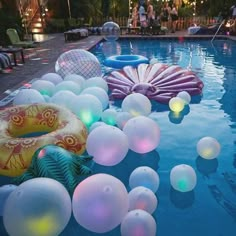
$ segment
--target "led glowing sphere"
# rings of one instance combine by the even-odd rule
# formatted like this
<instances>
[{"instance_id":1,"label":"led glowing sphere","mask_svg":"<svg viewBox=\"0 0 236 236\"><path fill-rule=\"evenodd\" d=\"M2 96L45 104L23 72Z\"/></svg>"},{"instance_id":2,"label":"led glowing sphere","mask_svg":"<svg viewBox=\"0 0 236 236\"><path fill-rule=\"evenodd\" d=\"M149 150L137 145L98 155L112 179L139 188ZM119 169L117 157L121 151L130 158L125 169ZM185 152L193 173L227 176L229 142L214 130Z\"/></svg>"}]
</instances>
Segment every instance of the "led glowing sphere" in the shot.
<instances>
[{"instance_id":1,"label":"led glowing sphere","mask_svg":"<svg viewBox=\"0 0 236 236\"><path fill-rule=\"evenodd\" d=\"M183 164L173 167L170 173L170 182L173 188L178 191L183 192L187 192L191 191L195 188L197 181L197 177L195 171L191 166Z\"/></svg>"},{"instance_id":2,"label":"led glowing sphere","mask_svg":"<svg viewBox=\"0 0 236 236\"><path fill-rule=\"evenodd\" d=\"M215 138L209 137L204 137L198 141L197 146L197 151L199 155L203 158L208 159L213 159L217 157L218 157L219 153L220 153L221 147L219 143Z\"/></svg>"},{"instance_id":3,"label":"led glowing sphere","mask_svg":"<svg viewBox=\"0 0 236 236\"><path fill-rule=\"evenodd\" d=\"M160 181L159 178L159 176L156 171L155 171L151 168L147 166L140 166L142 167L137 167L131 174L129 178L129 184L131 189L141 186L142 186L151 190L155 193L158 190Z\"/></svg>"},{"instance_id":4,"label":"led glowing sphere","mask_svg":"<svg viewBox=\"0 0 236 236\"><path fill-rule=\"evenodd\" d=\"M186 91L182 91L178 93L177 96L178 97L184 100L186 104L189 104L191 102L191 98L190 94Z\"/></svg>"},{"instance_id":5,"label":"led glowing sphere","mask_svg":"<svg viewBox=\"0 0 236 236\"><path fill-rule=\"evenodd\" d=\"M158 200L157 202L157 198L155 195L150 189L140 186L135 188L134 188L130 191L128 195L129 197L129 211L133 210L138 209L144 210L151 214L154 212L157 206Z\"/></svg>"},{"instance_id":6,"label":"led glowing sphere","mask_svg":"<svg viewBox=\"0 0 236 236\"><path fill-rule=\"evenodd\" d=\"M114 41L118 39L120 35L120 29L119 25L114 22L110 21L105 23L104 23L102 27L102 32L101 32L105 40L110 41Z\"/></svg>"},{"instance_id":7,"label":"led glowing sphere","mask_svg":"<svg viewBox=\"0 0 236 236\"><path fill-rule=\"evenodd\" d=\"M18 187L18 186L10 184L6 185L0 186L0 216L3 216L3 210L5 206L5 203L7 199L11 193L12 192Z\"/></svg>"},{"instance_id":8,"label":"led glowing sphere","mask_svg":"<svg viewBox=\"0 0 236 236\"><path fill-rule=\"evenodd\" d=\"M20 185L11 193L6 202L3 214L3 221L5 228L9 235L14 236L24 236L28 235L33 236L37 236L41 235L48 236L55 236L60 234L66 226L70 219L72 210L70 197L67 191L63 185L57 181L49 178L35 178L25 182Z\"/></svg>"},{"instance_id":9,"label":"led glowing sphere","mask_svg":"<svg viewBox=\"0 0 236 236\"><path fill-rule=\"evenodd\" d=\"M86 148L89 155L93 156L93 161L101 165L108 166L112 166L117 164L122 161L125 157L129 149L128 140L125 134L118 128L113 126L107 125L103 125L99 127L98 127L91 132L88 136L86 144Z\"/></svg>"},{"instance_id":10,"label":"led glowing sphere","mask_svg":"<svg viewBox=\"0 0 236 236\"><path fill-rule=\"evenodd\" d=\"M121 129L123 129L124 125L126 124L129 119L133 118L133 116L128 112L118 112L116 118L116 122L117 126Z\"/></svg>"},{"instance_id":11,"label":"led glowing sphere","mask_svg":"<svg viewBox=\"0 0 236 236\"><path fill-rule=\"evenodd\" d=\"M92 77L85 81L85 86L86 88L91 87L99 87L105 90L106 94L108 91L108 85L106 81L101 77Z\"/></svg>"},{"instance_id":12,"label":"led glowing sphere","mask_svg":"<svg viewBox=\"0 0 236 236\"><path fill-rule=\"evenodd\" d=\"M109 98L108 94L104 91L105 90L99 87L87 87L89 88L85 88L81 93L82 94L90 94L95 96L99 99L102 104L103 110L107 108L109 103Z\"/></svg>"},{"instance_id":13,"label":"led glowing sphere","mask_svg":"<svg viewBox=\"0 0 236 236\"><path fill-rule=\"evenodd\" d=\"M81 49L75 49L68 51L60 55L56 62L55 67L55 71L63 77L70 74L76 74L81 76L85 78L86 79L93 77L100 76L102 75L101 66L96 56L89 52L85 50Z\"/></svg>"},{"instance_id":14,"label":"led glowing sphere","mask_svg":"<svg viewBox=\"0 0 236 236\"><path fill-rule=\"evenodd\" d=\"M151 119L151 118L143 116L137 116L139 117L134 117L128 120L123 128L124 133L127 135L129 142L129 148L133 151L139 153L146 153L151 151L155 149L159 145L160 137L160 129L156 122Z\"/></svg>"},{"instance_id":15,"label":"led glowing sphere","mask_svg":"<svg viewBox=\"0 0 236 236\"><path fill-rule=\"evenodd\" d=\"M123 220L121 224L121 236L134 236L138 235L143 236L155 236L156 234L156 223L153 217L147 212L143 210L138 210L133 210L128 213Z\"/></svg>"},{"instance_id":16,"label":"led glowing sphere","mask_svg":"<svg viewBox=\"0 0 236 236\"><path fill-rule=\"evenodd\" d=\"M82 91L82 89L79 84L75 83L77 82L69 81L63 81L59 83L55 86L55 93L61 91L70 91L77 95L81 93L80 92Z\"/></svg>"},{"instance_id":17,"label":"led glowing sphere","mask_svg":"<svg viewBox=\"0 0 236 236\"><path fill-rule=\"evenodd\" d=\"M102 121L107 124L110 125L116 125L116 121L117 111L113 109L108 109L104 110L101 116Z\"/></svg>"},{"instance_id":18,"label":"led glowing sphere","mask_svg":"<svg viewBox=\"0 0 236 236\"><path fill-rule=\"evenodd\" d=\"M100 121L93 123L89 128L89 133L93 131L94 129L103 125L106 125L106 123Z\"/></svg>"},{"instance_id":19,"label":"led glowing sphere","mask_svg":"<svg viewBox=\"0 0 236 236\"><path fill-rule=\"evenodd\" d=\"M78 95L76 99L72 102L72 107L71 109L87 127L90 127L93 123L97 121L101 118L102 112L103 110L102 105L98 98L93 95L88 94L84 94L82 95Z\"/></svg>"},{"instance_id":20,"label":"led glowing sphere","mask_svg":"<svg viewBox=\"0 0 236 236\"><path fill-rule=\"evenodd\" d=\"M185 103L185 102L182 98L178 97L174 97L170 99L169 102L169 108L174 112L180 112L184 109Z\"/></svg>"},{"instance_id":21,"label":"led glowing sphere","mask_svg":"<svg viewBox=\"0 0 236 236\"><path fill-rule=\"evenodd\" d=\"M119 225L124 217L128 211L128 194L126 189L123 183L118 179L110 175L106 174L96 174L87 178L80 183L76 188L73 195L72 204L73 213L76 220L80 225L90 231L98 233L104 233L110 231Z\"/></svg>"},{"instance_id":22,"label":"led glowing sphere","mask_svg":"<svg viewBox=\"0 0 236 236\"><path fill-rule=\"evenodd\" d=\"M151 103L149 99L144 95L139 93L134 93L127 96L126 96L121 105L122 111L127 112L134 116L141 116L139 115L148 116L151 112Z\"/></svg>"},{"instance_id":23,"label":"led glowing sphere","mask_svg":"<svg viewBox=\"0 0 236 236\"><path fill-rule=\"evenodd\" d=\"M69 74L64 77L64 81L71 81L75 82L83 89L85 85L85 81L84 77L81 76L76 74Z\"/></svg>"},{"instance_id":24,"label":"led glowing sphere","mask_svg":"<svg viewBox=\"0 0 236 236\"><path fill-rule=\"evenodd\" d=\"M45 103L45 101L43 95L38 91L34 89L23 89L19 91L14 98L13 103L13 105L33 104L36 103Z\"/></svg>"},{"instance_id":25,"label":"led glowing sphere","mask_svg":"<svg viewBox=\"0 0 236 236\"><path fill-rule=\"evenodd\" d=\"M38 91L43 95L45 95L52 96L54 92L55 88L55 86L52 82L44 80L37 80L33 82L31 86L31 89L34 89Z\"/></svg>"},{"instance_id":26,"label":"led glowing sphere","mask_svg":"<svg viewBox=\"0 0 236 236\"><path fill-rule=\"evenodd\" d=\"M48 74L44 74L41 78L41 80L44 80L49 81L56 85L57 84L63 81L62 77L58 74L56 73L46 73Z\"/></svg>"}]
</instances>

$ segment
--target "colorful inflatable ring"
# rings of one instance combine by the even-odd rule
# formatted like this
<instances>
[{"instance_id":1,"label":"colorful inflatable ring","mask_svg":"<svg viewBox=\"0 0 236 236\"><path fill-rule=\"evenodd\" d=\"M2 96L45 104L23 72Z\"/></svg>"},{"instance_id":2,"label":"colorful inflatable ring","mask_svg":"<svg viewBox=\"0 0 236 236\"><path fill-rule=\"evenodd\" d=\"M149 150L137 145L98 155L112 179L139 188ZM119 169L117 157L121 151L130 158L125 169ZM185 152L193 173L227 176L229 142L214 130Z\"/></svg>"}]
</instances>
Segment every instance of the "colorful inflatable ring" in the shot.
<instances>
[{"instance_id":1,"label":"colorful inflatable ring","mask_svg":"<svg viewBox=\"0 0 236 236\"><path fill-rule=\"evenodd\" d=\"M105 58L104 64L105 66L117 69L121 69L122 68L129 65L130 66L137 67L139 64L144 63L148 64L149 62L148 58L145 57L140 55L117 55L115 56L111 56L106 59Z\"/></svg>"},{"instance_id":2,"label":"colorful inflatable ring","mask_svg":"<svg viewBox=\"0 0 236 236\"><path fill-rule=\"evenodd\" d=\"M33 104L29 105L21 105L8 108L0 112L0 175L13 176L19 176L28 168L31 163L31 160L34 153L38 148L47 144L54 144L77 154L81 154L84 153L87 136L87 131L83 123L70 111L65 108L60 107L54 104Z\"/></svg>"}]
</instances>

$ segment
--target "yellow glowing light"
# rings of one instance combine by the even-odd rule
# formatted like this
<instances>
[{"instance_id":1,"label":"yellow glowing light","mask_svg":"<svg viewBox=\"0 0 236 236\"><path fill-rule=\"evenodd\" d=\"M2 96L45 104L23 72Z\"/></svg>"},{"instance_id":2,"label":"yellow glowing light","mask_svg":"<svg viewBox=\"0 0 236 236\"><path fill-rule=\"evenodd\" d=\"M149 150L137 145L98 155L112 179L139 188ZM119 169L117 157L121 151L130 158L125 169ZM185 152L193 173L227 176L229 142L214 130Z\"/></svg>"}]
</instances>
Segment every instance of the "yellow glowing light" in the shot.
<instances>
[{"instance_id":1,"label":"yellow glowing light","mask_svg":"<svg viewBox=\"0 0 236 236\"><path fill-rule=\"evenodd\" d=\"M178 97L174 97L170 99L169 104L170 109L174 112L181 112L183 110L185 105L185 101L182 99Z\"/></svg>"}]
</instances>

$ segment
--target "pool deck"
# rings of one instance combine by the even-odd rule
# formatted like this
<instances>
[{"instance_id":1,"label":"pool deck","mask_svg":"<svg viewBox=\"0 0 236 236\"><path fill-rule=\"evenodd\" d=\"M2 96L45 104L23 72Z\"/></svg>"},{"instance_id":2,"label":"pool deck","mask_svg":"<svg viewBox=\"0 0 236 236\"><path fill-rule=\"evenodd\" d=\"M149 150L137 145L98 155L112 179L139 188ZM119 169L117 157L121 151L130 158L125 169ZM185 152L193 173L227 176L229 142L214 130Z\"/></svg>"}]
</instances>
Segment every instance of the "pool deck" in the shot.
<instances>
[{"instance_id":1,"label":"pool deck","mask_svg":"<svg viewBox=\"0 0 236 236\"><path fill-rule=\"evenodd\" d=\"M0 108L8 105L8 98L11 99L11 95L14 96L14 92L16 93L20 88L29 86L30 81L34 80L49 72L54 72L55 63L58 57L63 53L70 50L75 49L83 49L88 50L102 40L102 36L95 36L93 35L83 39L76 41L65 42L64 35L62 34L54 34L52 35L46 35L39 39L40 43L36 49L24 49L25 64L21 64L21 59L19 54L17 60L18 65L12 68L14 69L8 72L10 73L0 73ZM127 34L119 36L122 38L141 38L164 39L173 39L182 37L185 38L194 38L198 39L207 38L212 39L213 35L188 35L186 31L178 31L174 34L158 35L127 35ZM236 36L224 36L220 35L215 37L226 38L236 41Z\"/></svg>"}]
</instances>

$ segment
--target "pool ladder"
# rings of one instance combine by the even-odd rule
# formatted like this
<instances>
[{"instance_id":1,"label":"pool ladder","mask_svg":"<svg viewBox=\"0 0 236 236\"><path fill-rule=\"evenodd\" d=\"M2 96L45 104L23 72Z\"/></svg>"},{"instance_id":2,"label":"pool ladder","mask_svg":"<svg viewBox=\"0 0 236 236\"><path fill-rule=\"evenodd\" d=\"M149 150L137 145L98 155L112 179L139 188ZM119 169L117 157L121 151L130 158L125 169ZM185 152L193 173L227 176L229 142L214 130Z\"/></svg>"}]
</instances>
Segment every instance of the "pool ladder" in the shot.
<instances>
[{"instance_id":1,"label":"pool ladder","mask_svg":"<svg viewBox=\"0 0 236 236\"><path fill-rule=\"evenodd\" d=\"M218 28L211 41L212 43L213 41L214 40L216 36L223 24L225 20L223 20Z\"/></svg>"}]
</instances>

